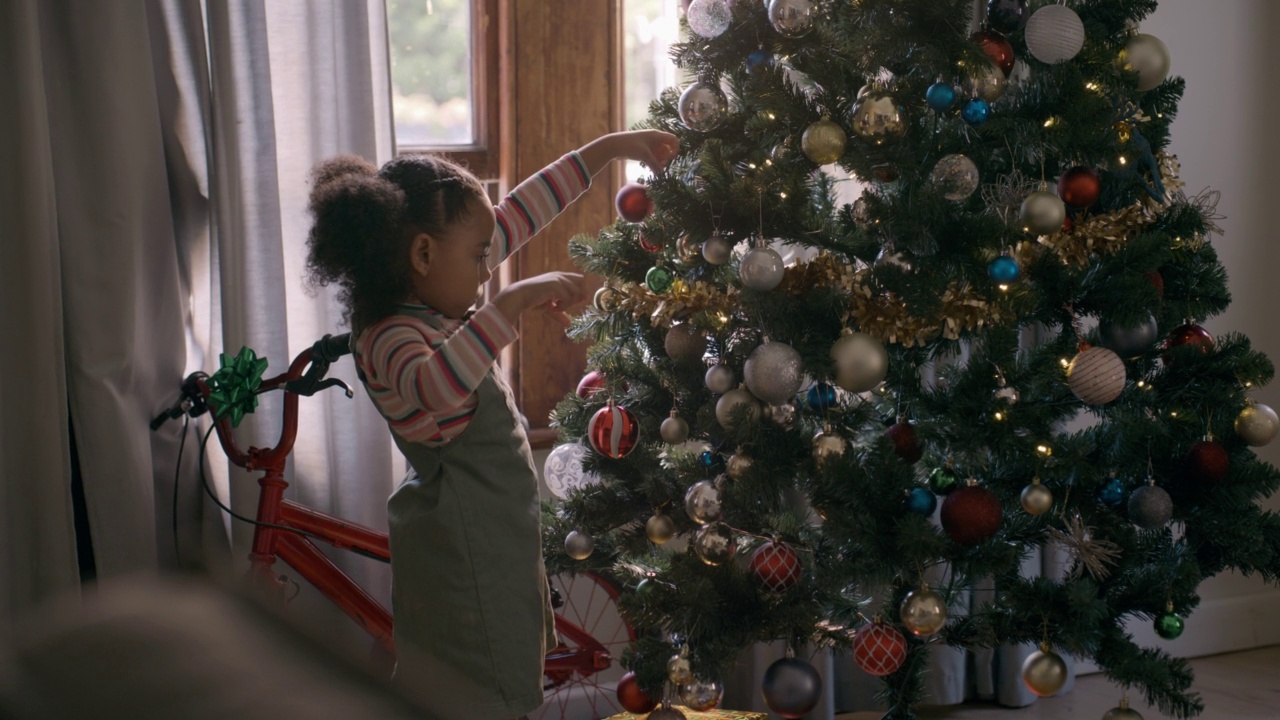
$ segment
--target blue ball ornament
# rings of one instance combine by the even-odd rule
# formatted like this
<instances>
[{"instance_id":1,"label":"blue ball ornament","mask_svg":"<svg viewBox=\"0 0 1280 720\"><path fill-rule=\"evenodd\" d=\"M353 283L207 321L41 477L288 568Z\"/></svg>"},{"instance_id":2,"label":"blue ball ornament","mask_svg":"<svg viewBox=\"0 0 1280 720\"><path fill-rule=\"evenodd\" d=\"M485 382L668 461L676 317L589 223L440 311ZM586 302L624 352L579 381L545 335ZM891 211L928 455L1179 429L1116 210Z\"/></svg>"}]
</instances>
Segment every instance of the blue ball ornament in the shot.
<instances>
[{"instance_id":1,"label":"blue ball ornament","mask_svg":"<svg viewBox=\"0 0 1280 720\"><path fill-rule=\"evenodd\" d=\"M965 103L961 111L962 119L967 123L973 126L979 126L987 122L990 116L991 112L990 104L985 100L981 98L972 98Z\"/></svg>"},{"instance_id":2,"label":"blue ball ornament","mask_svg":"<svg viewBox=\"0 0 1280 720\"><path fill-rule=\"evenodd\" d=\"M772 65L769 53L762 49L757 49L748 54L746 60L746 66L749 71L752 71Z\"/></svg>"},{"instance_id":3,"label":"blue ball ornament","mask_svg":"<svg viewBox=\"0 0 1280 720\"><path fill-rule=\"evenodd\" d=\"M1100 502L1109 506L1116 507L1120 506L1125 499L1126 489L1124 481L1118 478L1112 477L1102 488L1099 492L1098 498Z\"/></svg>"},{"instance_id":4,"label":"blue ball ornament","mask_svg":"<svg viewBox=\"0 0 1280 720\"><path fill-rule=\"evenodd\" d=\"M935 111L940 112L945 112L953 107L957 98L956 90L954 86L948 83L938 82L928 88L926 95L926 102L929 107Z\"/></svg>"},{"instance_id":5,"label":"blue ball ornament","mask_svg":"<svg viewBox=\"0 0 1280 720\"><path fill-rule=\"evenodd\" d=\"M995 281L1001 283L1007 283L1015 281L1020 277L1021 271L1019 264L1015 259L1007 255L1002 255L992 260L988 267L988 273L990 278Z\"/></svg>"},{"instance_id":6,"label":"blue ball ornament","mask_svg":"<svg viewBox=\"0 0 1280 720\"><path fill-rule=\"evenodd\" d=\"M835 406L836 402L836 392L834 386L825 382L820 382L813 385L807 392L807 403L809 408L817 412L823 412Z\"/></svg>"},{"instance_id":7,"label":"blue ball ornament","mask_svg":"<svg viewBox=\"0 0 1280 720\"><path fill-rule=\"evenodd\" d=\"M718 462L718 457L716 453L712 451L703 451L700 456L700 460L704 467L711 468L716 466Z\"/></svg>"},{"instance_id":8,"label":"blue ball ornament","mask_svg":"<svg viewBox=\"0 0 1280 720\"><path fill-rule=\"evenodd\" d=\"M937 497L931 490L925 487L913 487L907 498L907 506L910 511L916 514L926 517L932 516L937 506Z\"/></svg>"}]
</instances>

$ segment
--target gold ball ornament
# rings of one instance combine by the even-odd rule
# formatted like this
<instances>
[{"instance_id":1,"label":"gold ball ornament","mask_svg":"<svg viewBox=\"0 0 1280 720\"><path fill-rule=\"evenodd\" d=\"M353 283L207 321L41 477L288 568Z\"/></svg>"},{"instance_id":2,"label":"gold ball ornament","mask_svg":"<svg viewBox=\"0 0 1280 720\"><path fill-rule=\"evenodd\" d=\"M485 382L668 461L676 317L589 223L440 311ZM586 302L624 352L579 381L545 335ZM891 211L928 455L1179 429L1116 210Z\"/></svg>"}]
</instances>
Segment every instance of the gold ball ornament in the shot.
<instances>
[{"instance_id":1,"label":"gold ball ornament","mask_svg":"<svg viewBox=\"0 0 1280 720\"><path fill-rule=\"evenodd\" d=\"M1280 428L1280 419L1275 411L1267 405L1251 401L1236 418L1234 425L1236 433L1249 445L1255 447L1267 445L1275 438Z\"/></svg>"},{"instance_id":2,"label":"gold ball ornament","mask_svg":"<svg viewBox=\"0 0 1280 720\"><path fill-rule=\"evenodd\" d=\"M686 684L694 679L691 664L686 653L682 650L681 652L671 657L667 664L667 669L668 677L673 684L680 685Z\"/></svg>"},{"instance_id":3,"label":"gold ball ornament","mask_svg":"<svg viewBox=\"0 0 1280 720\"><path fill-rule=\"evenodd\" d=\"M1008 81L1002 70L994 63L988 60L975 63L969 69L963 85L966 92L970 97L978 97L990 103L996 101L1005 93Z\"/></svg>"},{"instance_id":4,"label":"gold ball ornament","mask_svg":"<svg viewBox=\"0 0 1280 720\"><path fill-rule=\"evenodd\" d=\"M920 589L909 592L900 607L900 615L903 625L917 637L927 637L937 632L945 625L948 615L947 605L943 597L926 586L922 586Z\"/></svg>"},{"instance_id":5,"label":"gold ball ornament","mask_svg":"<svg viewBox=\"0 0 1280 720\"><path fill-rule=\"evenodd\" d=\"M1102 718L1102 720L1143 720L1143 716L1139 713L1129 707L1129 703L1127 697L1122 699L1118 706L1108 711Z\"/></svg>"},{"instance_id":6,"label":"gold ball ornament","mask_svg":"<svg viewBox=\"0 0 1280 720\"><path fill-rule=\"evenodd\" d=\"M679 239L677 249L680 261L687 265L703 261L702 244L686 234Z\"/></svg>"},{"instance_id":7,"label":"gold ball ornament","mask_svg":"<svg viewBox=\"0 0 1280 720\"><path fill-rule=\"evenodd\" d=\"M1024 683L1031 692L1041 697L1052 696L1062 689L1068 680L1069 670L1064 660L1050 649L1048 645L1042 643L1039 649L1027 657L1022 666L1021 672Z\"/></svg>"},{"instance_id":8,"label":"gold ball ornament","mask_svg":"<svg viewBox=\"0 0 1280 720\"><path fill-rule=\"evenodd\" d=\"M832 431L830 427L827 427L820 431L813 437L811 453L817 465L820 469L830 462L844 455L847 449L847 441Z\"/></svg>"},{"instance_id":9,"label":"gold ball ornament","mask_svg":"<svg viewBox=\"0 0 1280 720\"><path fill-rule=\"evenodd\" d=\"M676 527L674 522L670 516L660 512L656 512L649 519L646 524L646 535L649 540L657 545L662 545L669 541L676 533Z\"/></svg>"},{"instance_id":10,"label":"gold ball ornament","mask_svg":"<svg viewBox=\"0 0 1280 720\"><path fill-rule=\"evenodd\" d=\"M697 557L708 565L719 565L731 559L736 548L736 541L732 528L721 522L713 522L702 526L695 534L691 544Z\"/></svg>"},{"instance_id":11,"label":"gold ball ornament","mask_svg":"<svg viewBox=\"0 0 1280 720\"><path fill-rule=\"evenodd\" d=\"M584 531L574 530L566 535L565 544L566 555L576 560L584 560L591 556L594 546L594 541L592 537Z\"/></svg>"},{"instance_id":12,"label":"gold ball ornament","mask_svg":"<svg viewBox=\"0 0 1280 720\"><path fill-rule=\"evenodd\" d=\"M1052 492L1042 484L1038 477L1033 479L1032 483L1023 489L1020 498L1023 509L1028 513L1035 516L1041 515L1053 508L1054 498Z\"/></svg>"},{"instance_id":13,"label":"gold ball ornament","mask_svg":"<svg viewBox=\"0 0 1280 720\"><path fill-rule=\"evenodd\" d=\"M1037 235L1047 235L1060 231L1066 219L1066 205L1055 193L1042 189L1031 193L1023 202L1020 208L1020 221L1024 230L1029 233Z\"/></svg>"},{"instance_id":14,"label":"gold ball ornament","mask_svg":"<svg viewBox=\"0 0 1280 720\"><path fill-rule=\"evenodd\" d=\"M679 687L678 694L683 705L691 710L702 712L712 710L717 707L723 698L724 691L721 684L713 680L696 679Z\"/></svg>"},{"instance_id":15,"label":"gold ball ornament","mask_svg":"<svg viewBox=\"0 0 1280 720\"><path fill-rule=\"evenodd\" d=\"M801 147L803 152L810 160L819 165L824 165L836 162L844 153L847 145L847 136L843 129L828 117L824 117L806 128L801 139Z\"/></svg>"},{"instance_id":16,"label":"gold ball ornament","mask_svg":"<svg viewBox=\"0 0 1280 720\"><path fill-rule=\"evenodd\" d=\"M737 428L740 421L752 425L759 419L761 411L761 401L742 387L724 393L716 402L715 411L717 422L723 427L730 429Z\"/></svg>"},{"instance_id":17,"label":"gold ball ornament","mask_svg":"<svg viewBox=\"0 0 1280 720\"><path fill-rule=\"evenodd\" d=\"M855 135L876 145L883 145L902 137L907 132L906 110L887 92L872 90L860 98L854 106L851 117L851 125Z\"/></svg>"},{"instance_id":18,"label":"gold ball ornament","mask_svg":"<svg viewBox=\"0 0 1280 720\"><path fill-rule=\"evenodd\" d=\"M741 480L750 470L753 464L753 459L749 456L740 451L727 458L725 471L729 478L736 480Z\"/></svg>"},{"instance_id":19,"label":"gold ball ornament","mask_svg":"<svg viewBox=\"0 0 1280 720\"><path fill-rule=\"evenodd\" d=\"M599 311L605 313L611 313L615 311L617 307L618 294L614 289L607 286L603 286L595 292L593 299L593 305Z\"/></svg>"}]
</instances>

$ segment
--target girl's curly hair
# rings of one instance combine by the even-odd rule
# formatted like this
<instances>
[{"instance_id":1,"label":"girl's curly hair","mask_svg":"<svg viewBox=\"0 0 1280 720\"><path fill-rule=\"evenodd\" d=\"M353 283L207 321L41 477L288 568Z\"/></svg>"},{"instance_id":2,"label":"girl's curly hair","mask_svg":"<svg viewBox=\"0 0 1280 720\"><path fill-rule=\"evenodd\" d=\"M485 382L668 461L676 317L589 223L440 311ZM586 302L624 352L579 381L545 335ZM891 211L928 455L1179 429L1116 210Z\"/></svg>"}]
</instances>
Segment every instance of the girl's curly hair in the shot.
<instances>
[{"instance_id":1,"label":"girl's curly hair","mask_svg":"<svg viewBox=\"0 0 1280 720\"><path fill-rule=\"evenodd\" d=\"M342 287L338 297L345 309L347 321L355 328L364 328L392 313L412 292L409 258L410 243L417 233L439 233L466 213L468 197L486 197L480 182L463 167L439 157L427 155L404 156L387 162L380 170L359 156L341 155L319 163L311 172L311 190L308 208L313 221L308 237L307 280L312 289L334 283Z\"/></svg>"}]
</instances>

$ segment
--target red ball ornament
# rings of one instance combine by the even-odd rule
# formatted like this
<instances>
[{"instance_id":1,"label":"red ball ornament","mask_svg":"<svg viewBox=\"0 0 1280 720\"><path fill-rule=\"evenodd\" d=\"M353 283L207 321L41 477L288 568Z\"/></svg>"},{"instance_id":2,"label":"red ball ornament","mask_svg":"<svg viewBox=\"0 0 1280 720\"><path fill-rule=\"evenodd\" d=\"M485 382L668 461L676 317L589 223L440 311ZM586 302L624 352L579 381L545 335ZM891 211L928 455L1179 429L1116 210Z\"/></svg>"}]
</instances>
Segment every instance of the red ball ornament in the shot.
<instances>
[{"instance_id":1,"label":"red ball ornament","mask_svg":"<svg viewBox=\"0 0 1280 720\"><path fill-rule=\"evenodd\" d=\"M1223 446L1211 440L1203 440L1194 444L1189 451L1184 462L1184 469L1187 477L1191 480L1213 485L1221 483L1227 476L1230 464L1228 455Z\"/></svg>"},{"instance_id":2,"label":"red ball ornament","mask_svg":"<svg viewBox=\"0 0 1280 720\"><path fill-rule=\"evenodd\" d=\"M1059 196L1066 205L1077 208L1088 208L1097 202L1101 191L1099 175L1091 168L1080 166L1070 168L1064 173L1059 180L1057 191Z\"/></svg>"},{"instance_id":3,"label":"red ball ornament","mask_svg":"<svg viewBox=\"0 0 1280 720\"><path fill-rule=\"evenodd\" d=\"M635 672L626 672L618 682L616 692L620 704L625 711L635 714L641 714L648 713L656 707L656 702L646 693L640 689Z\"/></svg>"},{"instance_id":4,"label":"red ball ornament","mask_svg":"<svg viewBox=\"0 0 1280 720\"><path fill-rule=\"evenodd\" d=\"M973 547L994 536L1002 525L1002 509L999 499L988 489L975 485L968 485L956 489L944 498L940 515L941 522L944 530L953 541L962 546Z\"/></svg>"},{"instance_id":5,"label":"red ball ornament","mask_svg":"<svg viewBox=\"0 0 1280 720\"><path fill-rule=\"evenodd\" d=\"M913 464L920 460L923 454L923 449L919 443L913 426L907 420L900 420L886 429L885 436L892 440L895 452L903 461L909 464Z\"/></svg>"},{"instance_id":6,"label":"red ball ornament","mask_svg":"<svg viewBox=\"0 0 1280 720\"><path fill-rule=\"evenodd\" d=\"M907 652L906 640L898 630L882 623L876 622L864 626L857 631L853 640L853 652L855 663L866 672L875 676L887 675L897 671L905 660Z\"/></svg>"},{"instance_id":7,"label":"red ball ornament","mask_svg":"<svg viewBox=\"0 0 1280 720\"><path fill-rule=\"evenodd\" d=\"M1172 348L1186 346L1196 347L1203 353L1207 353L1214 348L1214 337L1201 326L1194 323L1188 323L1173 329L1165 342L1162 357L1165 363L1169 363L1173 358Z\"/></svg>"},{"instance_id":8,"label":"red ball ornament","mask_svg":"<svg viewBox=\"0 0 1280 720\"><path fill-rule=\"evenodd\" d=\"M648 196L646 187L639 183L628 183L620 189L615 198L615 206L620 217L630 222L639 222L645 219L652 209L652 202Z\"/></svg>"},{"instance_id":9,"label":"red ball ornament","mask_svg":"<svg viewBox=\"0 0 1280 720\"><path fill-rule=\"evenodd\" d=\"M597 370L592 370L585 375L578 384L576 390L576 394L581 398L588 398L592 395L598 392L604 391L606 387L606 379L603 373Z\"/></svg>"},{"instance_id":10,"label":"red ball ornament","mask_svg":"<svg viewBox=\"0 0 1280 720\"><path fill-rule=\"evenodd\" d=\"M979 47L985 55L989 58L1002 70L1006 77L1010 74L1014 66L1015 58L1014 50L1008 39L1001 33L995 30L987 29L973 33L969 39Z\"/></svg>"},{"instance_id":11,"label":"red ball ornament","mask_svg":"<svg viewBox=\"0 0 1280 720\"><path fill-rule=\"evenodd\" d=\"M1074 229L1074 219L1068 214L1063 221L1062 232L1070 234Z\"/></svg>"},{"instance_id":12,"label":"red ball ornament","mask_svg":"<svg viewBox=\"0 0 1280 720\"><path fill-rule=\"evenodd\" d=\"M754 551L750 558L750 569L755 578L768 590L774 592L782 592L794 586L799 580L801 576L800 558L794 549L784 542L767 542Z\"/></svg>"},{"instance_id":13,"label":"red ball ornament","mask_svg":"<svg viewBox=\"0 0 1280 720\"><path fill-rule=\"evenodd\" d=\"M642 248L649 252L655 253L661 250L661 246L653 243L648 239L646 233L642 232L637 234L638 242Z\"/></svg>"},{"instance_id":14,"label":"red ball ornament","mask_svg":"<svg viewBox=\"0 0 1280 720\"><path fill-rule=\"evenodd\" d=\"M626 456L636 447L639 434L639 427L635 417L628 409L610 403L595 413L588 424L588 437L593 448L601 454L614 459L619 459Z\"/></svg>"},{"instance_id":15,"label":"red ball ornament","mask_svg":"<svg viewBox=\"0 0 1280 720\"><path fill-rule=\"evenodd\" d=\"M1162 276L1158 270L1153 270L1144 274L1155 288L1158 298L1163 298L1164 292L1164 281Z\"/></svg>"}]
</instances>

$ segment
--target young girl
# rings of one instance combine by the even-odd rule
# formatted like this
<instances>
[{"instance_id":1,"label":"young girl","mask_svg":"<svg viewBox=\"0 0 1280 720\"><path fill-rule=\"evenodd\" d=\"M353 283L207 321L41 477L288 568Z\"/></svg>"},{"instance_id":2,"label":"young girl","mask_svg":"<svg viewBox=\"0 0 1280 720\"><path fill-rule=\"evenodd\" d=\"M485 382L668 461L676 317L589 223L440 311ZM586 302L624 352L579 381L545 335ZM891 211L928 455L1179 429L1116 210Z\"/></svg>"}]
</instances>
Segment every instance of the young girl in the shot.
<instances>
[{"instance_id":1,"label":"young girl","mask_svg":"<svg viewBox=\"0 0 1280 720\"><path fill-rule=\"evenodd\" d=\"M591 178L617 157L641 161L657 171L677 152L677 138L660 130L612 133L566 155L521 184L496 207L491 206L475 176L447 160L429 156L401 157L376 168L356 156L339 156L313 169L308 268L314 284L338 283L353 331L353 350L360 377L412 468L388 502L397 662L394 681L437 717L486 719L517 717L542 705L542 659L555 640L541 551L536 473L526 435L510 394L492 367L499 352L516 339L515 321L526 310L539 309L558 315L585 298L582 274L551 272L509 285L476 311L471 310L492 270L589 188Z\"/></svg>"}]
</instances>

